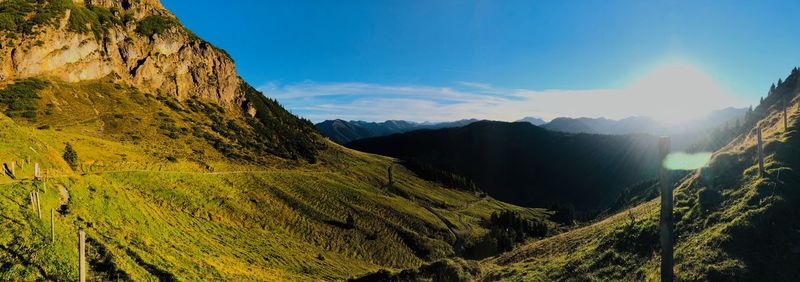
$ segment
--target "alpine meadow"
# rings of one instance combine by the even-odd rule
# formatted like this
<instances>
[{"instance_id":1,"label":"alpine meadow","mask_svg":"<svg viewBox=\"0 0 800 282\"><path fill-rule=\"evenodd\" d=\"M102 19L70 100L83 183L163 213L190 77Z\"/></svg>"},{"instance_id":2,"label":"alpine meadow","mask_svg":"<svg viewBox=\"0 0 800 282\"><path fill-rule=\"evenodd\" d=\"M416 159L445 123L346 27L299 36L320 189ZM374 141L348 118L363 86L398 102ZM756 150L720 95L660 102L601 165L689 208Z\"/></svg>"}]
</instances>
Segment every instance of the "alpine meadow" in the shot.
<instances>
[{"instance_id":1,"label":"alpine meadow","mask_svg":"<svg viewBox=\"0 0 800 282\"><path fill-rule=\"evenodd\" d=\"M782 18L796 15L795 5L771 19L756 18L754 3L703 4L619 1L593 3L448 1L252 1L116 0L0 0L0 281L795 281L800 273L800 72L785 55L776 57L759 45L728 46L762 28L762 19L783 27ZM741 33L720 31L717 24L742 17L752 26ZM769 34L770 45L791 46L789 36ZM738 58L754 67L724 68ZM719 17L702 17L709 11L721 10ZM611 22L596 13L616 15ZM712 30L717 36L697 39Z\"/></svg>"}]
</instances>

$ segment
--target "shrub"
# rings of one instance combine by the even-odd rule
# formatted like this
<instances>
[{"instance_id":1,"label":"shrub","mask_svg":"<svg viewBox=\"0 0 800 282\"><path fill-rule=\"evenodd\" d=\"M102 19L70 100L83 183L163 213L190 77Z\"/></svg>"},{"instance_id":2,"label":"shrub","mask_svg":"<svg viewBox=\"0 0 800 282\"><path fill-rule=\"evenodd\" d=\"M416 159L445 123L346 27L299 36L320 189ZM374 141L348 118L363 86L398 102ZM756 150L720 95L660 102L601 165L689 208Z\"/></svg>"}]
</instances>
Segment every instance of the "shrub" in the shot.
<instances>
[{"instance_id":1,"label":"shrub","mask_svg":"<svg viewBox=\"0 0 800 282\"><path fill-rule=\"evenodd\" d=\"M63 157L63 158L67 163L73 170L77 167L78 161L78 157L77 153L73 148L70 143L67 143L64 150Z\"/></svg>"},{"instance_id":2,"label":"shrub","mask_svg":"<svg viewBox=\"0 0 800 282\"><path fill-rule=\"evenodd\" d=\"M144 18L138 22L137 26L135 31L141 35L147 36L151 36L155 34L161 34L165 31L179 24L177 19L171 17L155 15L151 15Z\"/></svg>"},{"instance_id":3,"label":"shrub","mask_svg":"<svg viewBox=\"0 0 800 282\"><path fill-rule=\"evenodd\" d=\"M258 141L267 148L270 153L286 158L296 159L301 158L311 163L316 162L317 150L323 147L319 141L316 129L310 121L295 116L283 108L276 100L268 98L248 84L242 83L239 91L243 93L248 103L252 103L253 107L257 109L255 120L251 123ZM242 113L249 119L244 109Z\"/></svg>"},{"instance_id":4,"label":"shrub","mask_svg":"<svg viewBox=\"0 0 800 282\"><path fill-rule=\"evenodd\" d=\"M432 165L413 159L407 161L403 161L403 165L423 179L440 183L447 187L466 191L475 192L480 190L475 183L465 177L453 173L438 169Z\"/></svg>"},{"instance_id":5,"label":"shrub","mask_svg":"<svg viewBox=\"0 0 800 282\"><path fill-rule=\"evenodd\" d=\"M35 14L23 24L18 27L18 32L28 33L32 31L34 27L44 25L54 25L58 24L58 19L64 16L67 9L75 6L73 2L69 0L52 0L44 3L40 2L34 10Z\"/></svg>"},{"instance_id":6,"label":"shrub","mask_svg":"<svg viewBox=\"0 0 800 282\"><path fill-rule=\"evenodd\" d=\"M4 113L10 117L15 117L19 116L27 119L32 122L36 120L37 116L36 112L37 108L36 99L40 98L36 92L43 89L47 86L47 83L41 80L35 79L25 79L0 89L0 105L5 107Z\"/></svg>"},{"instance_id":7,"label":"shrub","mask_svg":"<svg viewBox=\"0 0 800 282\"><path fill-rule=\"evenodd\" d=\"M506 251L511 250L515 244L523 242L530 237L542 237L546 235L548 231L546 224L544 222L531 220L523 218L519 213L512 211L503 211L499 213L493 212L487 224L488 233L465 247L463 254L465 258L474 259L480 259Z\"/></svg>"},{"instance_id":8,"label":"shrub","mask_svg":"<svg viewBox=\"0 0 800 282\"><path fill-rule=\"evenodd\" d=\"M17 25L14 16L4 13L0 13L0 30L11 31L13 31L17 29Z\"/></svg>"},{"instance_id":9,"label":"shrub","mask_svg":"<svg viewBox=\"0 0 800 282\"><path fill-rule=\"evenodd\" d=\"M19 30L26 22L25 16L34 10L34 6L26 0L8 0L0 3L0 30L14 32Z\"/></svg>"}]
</instances>

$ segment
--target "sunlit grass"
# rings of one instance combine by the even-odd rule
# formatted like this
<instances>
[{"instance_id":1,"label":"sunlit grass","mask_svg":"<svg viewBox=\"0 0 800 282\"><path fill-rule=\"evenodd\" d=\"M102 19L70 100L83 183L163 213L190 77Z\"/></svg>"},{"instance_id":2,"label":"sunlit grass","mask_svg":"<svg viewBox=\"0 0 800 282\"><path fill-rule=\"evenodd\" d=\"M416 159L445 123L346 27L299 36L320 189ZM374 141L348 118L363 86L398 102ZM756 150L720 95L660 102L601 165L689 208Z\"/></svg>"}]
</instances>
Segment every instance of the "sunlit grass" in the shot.
<instances>
[{"instance_id":1,"label":"sunlit grass","mask_svg":"<svg viewBox=\"0 0 800 282\"><path fill-rule=\"evenodd\" d=\"M480 197L474 193L443 188L438 184L422 180L401 166L395 166L395 188L385 188L387 167L396 160L353 151L328 142L315 164L276 158L262 165L227 159L204 139L191 134L181 134L175 140L151 124L168 115L178 128L213 122L204 115L172 109L154 98L124 87L97 81L72 84L53 81L41 94L39 108L42 112L36 122L0 116L0 160L16 160L25 165L17 167L17 180L0 175L0 197L4 217L0 218L0 242L9 249L0 254L12 267L4 271L5 277L26 280L74 280L77 272L77 251L75 247L78 230L85 229L90 240L90 275L104 281L119 277L136 280L151 280L160 275L189 280L339 280L380 269L404 269L453 255L452 245L455 239L442 221L424 207L433 207L442 217L457 223L459 218L470 224L472 237L487 232L481 225L495 210L514 210L531 219L542 219L548 215L544 210L523 208ZM28 192L34 189L32 164L37 162L51 173L46 192L41 188L43 213L48 219L50 208L59 209L64 200L61 189L69 198L65 214L56 216L56 244L49 244L49 222L37 220L29 206ZM72 171L60 157L66 141L72 144L79 157L78 171ZM356 221L353 228L342 225L349 215ZM37 129L42 124L51 125L46 129Z\"/></svg>"}]
</instances>

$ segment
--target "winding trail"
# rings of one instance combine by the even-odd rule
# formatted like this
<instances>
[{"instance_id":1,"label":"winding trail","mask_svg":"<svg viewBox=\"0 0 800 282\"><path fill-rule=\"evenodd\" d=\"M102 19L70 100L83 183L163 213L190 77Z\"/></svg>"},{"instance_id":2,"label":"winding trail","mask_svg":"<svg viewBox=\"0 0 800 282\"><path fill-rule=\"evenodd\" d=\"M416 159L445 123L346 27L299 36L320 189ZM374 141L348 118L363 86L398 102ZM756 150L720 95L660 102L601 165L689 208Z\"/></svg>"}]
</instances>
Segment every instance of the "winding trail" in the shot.
<instances>
[{"instance_id":1,"label":"winding trail","mask_svg":"<svg viewBox=\"0 0 800 282\"><path fill-rule=\"evenodd\" d=\"M69 202L70 196L68 191L63 185L59 184L58 185L58 189L61 200L60 205L67 205Z\"/></svg>"},{"instance_id":2,"label":"winding trail","mask_svg":"<svg viewBox=\"0 0 800 282\"><path fill-rule=\"evenodd\" d=\"M434 209L416 200L417 204L423 207L445 224L448 229L456 239L453 248L457 256L462 255L463 249L467 239L472 232L473 229L471 225L467 223L463 220L463 215L459 212L465 211L475 204L486 199L484 197L477 200L465 203L461 208L449 211L455 212L460 225L461 225L461 229L460 229Z\"/></svg>"}]
</instances>

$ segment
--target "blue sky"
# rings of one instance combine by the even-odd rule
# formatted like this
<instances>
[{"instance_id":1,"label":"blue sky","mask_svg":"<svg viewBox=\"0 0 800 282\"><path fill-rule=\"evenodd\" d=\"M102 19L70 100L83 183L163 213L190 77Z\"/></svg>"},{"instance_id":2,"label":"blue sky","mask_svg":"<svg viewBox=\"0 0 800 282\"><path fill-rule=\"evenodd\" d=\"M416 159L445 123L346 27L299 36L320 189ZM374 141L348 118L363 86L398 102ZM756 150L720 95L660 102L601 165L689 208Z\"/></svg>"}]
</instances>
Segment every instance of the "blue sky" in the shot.
<instances>
[{"instance_id":1,"label":"blue sky","mask_svg":"<svg viewBox=\"0 0 800 282\"><path fill-rule=\"evenodd\" d=\"M196 34L228 51L232 56L242 77L299 115L318 121L333 118L374 120L399 119L436 121L469 118L512 120L528 116L604 116L612 118L646 114L653 111L644 104L617 105L636 95L641 104L651 100L654 94L639 94L654 85L689 85L685 87L658 92L667 99L686 99L705 94L690 89L712 89L719 92L709 96L691 114L728 105L740 106L756 103L772 83L798 65L800 38L796 31L800 1L413 1L206 1L162 0L163 4ZM702 79L671 77L683 70L700 75ZM670 103L675 116L685 116L678 104Z\"/></svg>"}]
</instances>

